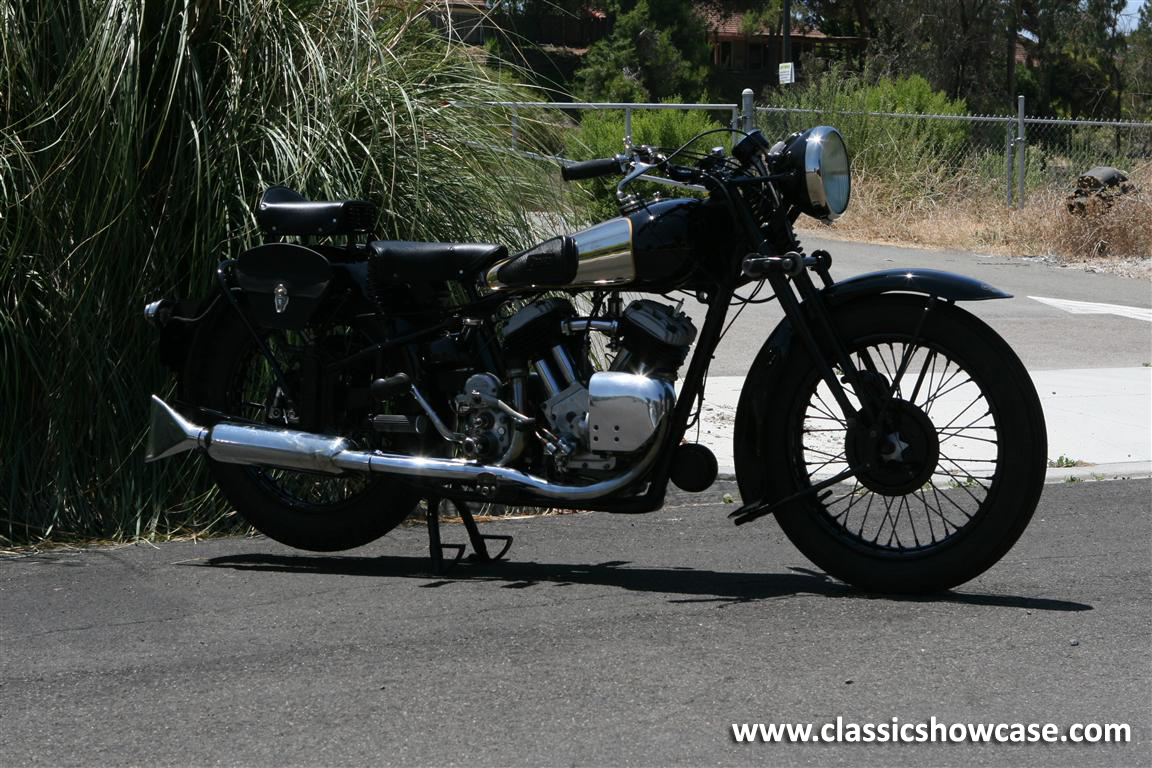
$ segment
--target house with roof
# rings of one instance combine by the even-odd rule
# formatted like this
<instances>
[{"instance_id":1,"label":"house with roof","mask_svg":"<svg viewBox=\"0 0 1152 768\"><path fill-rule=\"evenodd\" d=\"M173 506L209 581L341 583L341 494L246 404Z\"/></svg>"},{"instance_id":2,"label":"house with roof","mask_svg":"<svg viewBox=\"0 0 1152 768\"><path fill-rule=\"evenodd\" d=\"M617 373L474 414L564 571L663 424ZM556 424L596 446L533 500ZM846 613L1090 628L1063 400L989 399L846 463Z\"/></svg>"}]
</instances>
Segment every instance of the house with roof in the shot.
<instances>
[{"instance_id":1,"label":"house with roof","mask_svg":"<svg viewBox=\"0 0 1152 768\"><path fill-rule=\"evenodd\" d=\"M783 38L779 26L769 27L756 23L754 17L723 3L701 3L697 4L697 11L704 20L712 50L712 62L714 75L726 90L739 90L748 86L758 91L765 86L778 84L778 65L782 62ZM852 36L831 36L815 29L795 26L790 31L791 60L799 67L802 60L812 55L822 58L847 58L863 52L868 38Z\"/></svg>"},{"instance_id":2,"label":"house with roof","mask_svg":"<svg viewBox=\"0 0 1152 768\"><path fill-rule=\"evenodd\" d=\"M590 4L577 11L527 15L508 12L494 0L447 0L429 8L445 22L443 26L461 41L480 46L489 36L503 34L514 40L533 43L551 58L570 60L568 69L574 68L588 47L611 33L611 20L605 12ZM737 8L732 3L698 0L695 10L703 21L712 51L713 74L723 90L738 91L748 86L758 91L765 86L777 84L778 65L782 60L783 37L778 26L769 27L757 22L757 16ZM863 37L827 35L816 29L793 27L789 36L793 61L799 67L802 59L812 54L822 58L849 58L863 51L868 41Z\"/></svg>"}]
</instances>

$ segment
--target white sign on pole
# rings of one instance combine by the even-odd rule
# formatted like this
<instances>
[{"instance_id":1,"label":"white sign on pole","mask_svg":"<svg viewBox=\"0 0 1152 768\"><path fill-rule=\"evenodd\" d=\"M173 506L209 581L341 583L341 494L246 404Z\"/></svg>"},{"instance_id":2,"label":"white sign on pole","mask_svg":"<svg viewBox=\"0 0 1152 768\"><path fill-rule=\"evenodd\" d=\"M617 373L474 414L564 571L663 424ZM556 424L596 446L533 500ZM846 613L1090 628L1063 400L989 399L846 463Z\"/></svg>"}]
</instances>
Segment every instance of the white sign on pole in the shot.
<instances>
[{"instance_id":1,"label":"white sign on pole","mask_svg":"<svg viewBox=\"0 0 1152 768\"><path fill-rule=\"evenodd\" d=\"M794 63L792 62L784 62L779 64L778 71L778 81L780 85L791 84L795 82Z\"/></svg>"}]
</instances>

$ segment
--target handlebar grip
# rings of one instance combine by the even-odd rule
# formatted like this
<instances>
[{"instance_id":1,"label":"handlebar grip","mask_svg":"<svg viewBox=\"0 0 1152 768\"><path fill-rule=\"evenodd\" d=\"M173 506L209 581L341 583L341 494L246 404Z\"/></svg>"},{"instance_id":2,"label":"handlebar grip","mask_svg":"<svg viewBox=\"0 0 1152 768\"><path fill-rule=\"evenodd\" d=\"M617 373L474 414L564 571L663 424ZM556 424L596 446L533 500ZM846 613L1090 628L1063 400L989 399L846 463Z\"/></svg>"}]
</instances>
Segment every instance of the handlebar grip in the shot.
<instances>
[{"instance_id":1,"label":"handlebar grip","mask_svg":"<svg viewBox=\"0 0 1152 768\"><path fill-rule=\"evenodd\" d=\"M621 173L619 159L615 157L578 162L561 168L561 175L563 180L568 181L582 180Z\"/></svg>"}]
</instances>

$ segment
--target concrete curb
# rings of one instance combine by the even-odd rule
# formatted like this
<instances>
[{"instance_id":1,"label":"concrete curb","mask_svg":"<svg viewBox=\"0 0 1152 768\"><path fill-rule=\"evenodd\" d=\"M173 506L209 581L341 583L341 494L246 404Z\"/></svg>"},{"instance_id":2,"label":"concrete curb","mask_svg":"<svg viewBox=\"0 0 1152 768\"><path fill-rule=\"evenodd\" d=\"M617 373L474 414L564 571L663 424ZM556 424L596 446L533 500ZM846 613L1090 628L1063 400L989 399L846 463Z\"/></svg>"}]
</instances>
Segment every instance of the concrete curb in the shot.
<instances>
[{"instance_id":1,"label":"concrete curb","mask_svg":"<svg viewBox=\"0 0 1152 768\"><path fill-rule=\"evenodd\" d=\"M1107 463L1081 467L1059 468L1048 468L1045 483L1073 482L1095 480L1133 479L1152 477L1152 461Z\"/></svg>"},{"instance_id":2,"label":"concrete curb","mask_svg":"<svg viewBox=\"0 0 1152 768\"><path fill-rule=\"evenodd\" d=\"M1066 482L1073 482L1099 480L1138 479L1152 477L1152 461L1108 463L1081 467L1061 468L1048 468L1045 480L1046 484ZM736 480L734 469L722 468L718 475L717 480Z\"/></svg>"}]
</instances>

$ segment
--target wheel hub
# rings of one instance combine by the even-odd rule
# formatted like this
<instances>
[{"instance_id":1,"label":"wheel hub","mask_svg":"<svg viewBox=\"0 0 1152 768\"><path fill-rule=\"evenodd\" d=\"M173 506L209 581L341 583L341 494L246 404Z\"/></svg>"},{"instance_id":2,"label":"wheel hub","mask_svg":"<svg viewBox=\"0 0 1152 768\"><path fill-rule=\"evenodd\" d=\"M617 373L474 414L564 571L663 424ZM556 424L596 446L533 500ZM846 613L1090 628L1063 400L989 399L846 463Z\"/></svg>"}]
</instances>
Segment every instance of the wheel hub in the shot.
<instances>
[{"instance_id":1,"label":"wheel hub","mask_svg":"<svg viewBox=\"0 0 1152 768\"><path fill-rule=\"evenodd\" d=\"M861 485L877 493L888 496L897 496L910 493L928 482L935 471L939 460L939 438L931 420L918 405L899 399L894 399L888 405L882 424L878 427L870 427L854 424L847 431L845 448L848 461Z\"/></svg>"}]
</instances>

